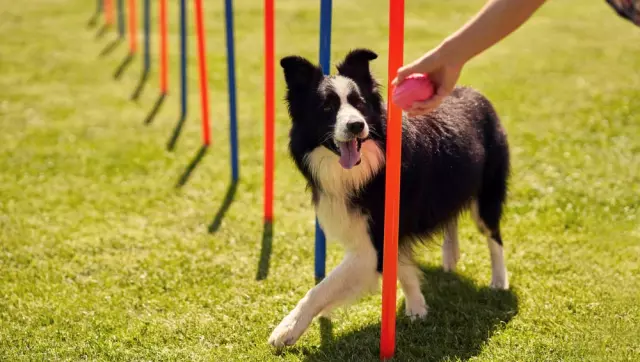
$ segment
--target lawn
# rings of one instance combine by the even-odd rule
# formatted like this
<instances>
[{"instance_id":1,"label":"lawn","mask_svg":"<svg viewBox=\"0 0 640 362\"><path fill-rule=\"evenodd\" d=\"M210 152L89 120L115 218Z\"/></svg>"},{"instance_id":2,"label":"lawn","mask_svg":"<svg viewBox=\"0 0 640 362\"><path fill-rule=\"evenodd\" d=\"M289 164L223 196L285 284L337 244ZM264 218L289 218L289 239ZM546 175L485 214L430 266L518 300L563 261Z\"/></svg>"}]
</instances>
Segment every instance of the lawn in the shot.
<instances>
[{"instance_id":1,"label":"lawn","mask_svg":"<svg viewBox=\"0 0 640 362\"><path fill-rule=\"evenodd\" d=\"M180 132L175 131L179 122L178 1L170 1L171 90L155 117L145 122L159 95L157 71L158 37L153 37L152 71L136 102L130 99L141 78L142 60L138 54L115 81L113 75L127 56L127 41L118 42L115 30L101 31L103 20L89 26L96 2L84 0L2 1L0 14L0 360L69 360L350 361L377 360L381 298L376 294L336 313L332 321L315 321L297 345L276 353L266 342L272 329L313 284L313 212L304 182L286 153L288 120L283 102L283 78L277 68L276 182L275 223L270 231L262 223L263 76L262 1L235 1L241 180L236 187L230 183L223 2L205 1L213 143L180 186L180 180L200 151L200 119L193 29L190 36L189 113ZM603 1L551 1L520 31L467 66L460 82L478 88L493 101L509 133L513 170L503 234L512 290L508 292L489 291L490 266L487 245L466 216L460 230L462 258L455 275L442 272L438 239L421 250L420 261L425 273L424 292L431 311L426 321L414 323L399 317L397 360L557 361L640 361L640 30L613 13ZM332 59L340 59L350 48L366 46L381 54L372 66L380 81L386 84L387 2L383 0L334 0ZM484 2L477 0L407 1L406 56L409 60L424 52L470 17ZM281 0L277 2L277 56L298 54L317 59L319 1ZM343 252L338 244L329 244L327 268L338 264Z\"/></svg>"}]
</instances>

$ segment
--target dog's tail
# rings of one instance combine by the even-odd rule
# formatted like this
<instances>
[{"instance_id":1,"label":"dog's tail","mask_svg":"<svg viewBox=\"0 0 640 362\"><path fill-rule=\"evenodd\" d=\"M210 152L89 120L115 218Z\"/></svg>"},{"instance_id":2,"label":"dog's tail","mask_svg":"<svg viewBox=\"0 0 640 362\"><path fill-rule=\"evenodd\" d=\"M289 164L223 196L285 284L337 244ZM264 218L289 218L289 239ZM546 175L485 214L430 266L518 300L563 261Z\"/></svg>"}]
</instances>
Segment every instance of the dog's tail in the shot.
<instances>
[{"instance_id":1,"label":"dog's tail","mask_svg":"<svg viewBox=\"0 0 640 362\"><path fill-rule=\"evenodd\" d=\"M500 232L500 222L507 193L508 179L510 170L509 153L508 144L506 134L500 122L498 115L488 100L484 99L486 110L486 115L483 126L485 154L486 158L482 181L482 185L477 199L478 215L492 238L501 245L502 243Z\"/></svg>"}]
</instances>

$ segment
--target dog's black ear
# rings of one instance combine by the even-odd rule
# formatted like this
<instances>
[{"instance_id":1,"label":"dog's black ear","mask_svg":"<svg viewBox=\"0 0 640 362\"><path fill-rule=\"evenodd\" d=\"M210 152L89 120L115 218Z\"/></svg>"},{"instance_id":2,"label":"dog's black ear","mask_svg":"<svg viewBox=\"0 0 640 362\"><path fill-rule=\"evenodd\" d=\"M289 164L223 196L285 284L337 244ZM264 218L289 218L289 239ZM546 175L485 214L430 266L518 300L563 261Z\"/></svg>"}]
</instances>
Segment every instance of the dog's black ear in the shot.
<instances>
[{"instance_id":1,"label":"dog's black ear","mask_svg":"<svg viewBox=\"0 0 640 362\"><path fill-rule=\"evenodd\" d=\"M319 83L323 76L321 69L303 57L297 56L288 56L281 59L280 64L283 69L287 86L290 90L294 89L298 90L313 87Z\"/></svg>"},{"instance_id":2,"label":"dog's black ear","mask_svg":"<svg viewBox=\"0 0 640 362\"><path fill-rule=\"evenodd\" d=\"M374 92L377 85L370 71L369 62L373 60L377 59L378 55L373 51L366 49L357 49L351 51L337 67L339 74L352 79L358 84L362 91L370 92Z\"/></svg>"}]
</instances>

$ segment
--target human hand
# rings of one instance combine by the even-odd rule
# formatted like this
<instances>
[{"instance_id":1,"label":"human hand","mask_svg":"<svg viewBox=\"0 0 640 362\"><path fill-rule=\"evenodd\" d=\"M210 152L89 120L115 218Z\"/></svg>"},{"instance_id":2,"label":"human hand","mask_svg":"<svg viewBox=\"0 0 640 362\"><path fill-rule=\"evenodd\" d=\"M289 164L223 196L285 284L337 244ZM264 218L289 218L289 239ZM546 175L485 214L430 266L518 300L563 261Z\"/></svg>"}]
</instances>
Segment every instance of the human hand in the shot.
<instances>
[{"instance_id":1,"label":"human hand","mask_svg":"<svg viewBox=\"0 0 640 362\"><path fill-rule=\"evenodd\" d=\"M391 83L396 86L402 82L406 77L414 73L420 73L427 74L434 87L434 95L427 100L413 103L410 109L406 110L409 115L414 116L426 114L438 107L442 102L453 90L459 78L462 67L464 63L457 61L451 56L447 56L441 48L436 48L414 61L398 69L397 77Z\"/></svg>"}]
</instances>

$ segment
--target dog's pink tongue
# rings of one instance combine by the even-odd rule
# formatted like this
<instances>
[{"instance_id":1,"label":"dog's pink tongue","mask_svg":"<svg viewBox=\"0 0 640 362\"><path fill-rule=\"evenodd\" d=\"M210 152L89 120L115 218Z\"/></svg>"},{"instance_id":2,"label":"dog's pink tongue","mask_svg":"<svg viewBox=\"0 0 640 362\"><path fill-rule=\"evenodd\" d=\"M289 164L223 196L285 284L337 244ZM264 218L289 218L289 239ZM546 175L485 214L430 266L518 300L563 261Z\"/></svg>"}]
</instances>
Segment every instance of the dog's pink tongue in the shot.
<instances>
[{"instance_id":1,"label":"dog's pink tongue","mask_svg":"<svg viewBox=\"0 0 640 362\"><path fill-rule=\"evenodd\" d=\"M339 162L342 166L342 167L346 169L350 169L356 165L360 159L359 152L357 148L357 139L352 140L347 142L339 142L340 157Z\"/></svg>"}]
</instances>

